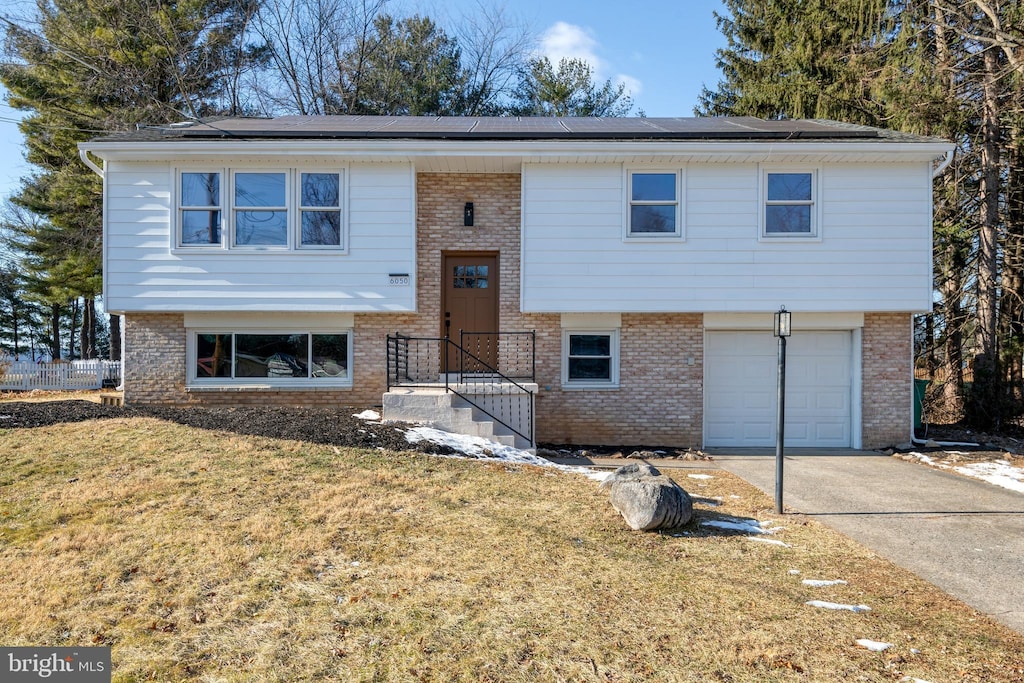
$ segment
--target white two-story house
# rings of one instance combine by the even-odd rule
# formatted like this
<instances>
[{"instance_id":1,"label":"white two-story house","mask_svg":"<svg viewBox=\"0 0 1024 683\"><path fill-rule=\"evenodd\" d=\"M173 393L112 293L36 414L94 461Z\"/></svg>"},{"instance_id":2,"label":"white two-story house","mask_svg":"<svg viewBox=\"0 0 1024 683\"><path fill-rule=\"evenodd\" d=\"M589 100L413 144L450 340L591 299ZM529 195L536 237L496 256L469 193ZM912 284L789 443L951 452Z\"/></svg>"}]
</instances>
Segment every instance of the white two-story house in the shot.
<instances>
[{"instance_id":1,"label":"white two-story house","mask_svg":"<svg viewBox=\"0 0 1024 683\"><path fill-rule=\"evenodd\" d=\"M499 371L535 393L535 419L526 429L541 442L745 447L775 444L776 347L772 314L782 306L792 312L793 333L788 342L786 445L871 448L908 440L912 413L912 314L929 310L932 302L932 175L952 147L944 141L822 121L765 121L747 118L587 119L525 118L291 117L223 120L103 137L82 145L83 157L104 179L104 301L108 311L124 315L124 397L128 404L263 404L340 407L380 405L386 391L414 383L467 383L460 372L493 379Z\"/></svg>"}]
</instances>

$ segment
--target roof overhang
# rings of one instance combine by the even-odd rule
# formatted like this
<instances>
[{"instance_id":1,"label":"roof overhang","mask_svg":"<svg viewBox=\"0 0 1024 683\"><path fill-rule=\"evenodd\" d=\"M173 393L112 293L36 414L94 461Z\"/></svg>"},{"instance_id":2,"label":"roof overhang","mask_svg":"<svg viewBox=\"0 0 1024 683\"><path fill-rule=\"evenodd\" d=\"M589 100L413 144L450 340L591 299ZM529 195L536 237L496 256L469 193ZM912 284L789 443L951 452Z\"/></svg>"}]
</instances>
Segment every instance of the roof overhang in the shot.
<instances>
[{"instance_id":1,"label":"roof overhang","mask_svg":"<svg viewBox=\"0 0 1024 683\"><path fill-rule=\"evenodd\" d=\"M720 140L682 141L658 140L464 140L408 139L204 139L137 141L96 140L79 144L81 149L106 161L175 161L256 157L274 159L301 157L309 160L343 158L354 161L375 162L412 162L419 168L448 167L442 160L491 160L490 166L517 167L525 163L691 163L740 162L751 163L828 161L861 162L908 162L937 160L953 149L953 144L944 141L842 140L797 141L793 140L727 141Z\"/></svg>"}]
</instances>

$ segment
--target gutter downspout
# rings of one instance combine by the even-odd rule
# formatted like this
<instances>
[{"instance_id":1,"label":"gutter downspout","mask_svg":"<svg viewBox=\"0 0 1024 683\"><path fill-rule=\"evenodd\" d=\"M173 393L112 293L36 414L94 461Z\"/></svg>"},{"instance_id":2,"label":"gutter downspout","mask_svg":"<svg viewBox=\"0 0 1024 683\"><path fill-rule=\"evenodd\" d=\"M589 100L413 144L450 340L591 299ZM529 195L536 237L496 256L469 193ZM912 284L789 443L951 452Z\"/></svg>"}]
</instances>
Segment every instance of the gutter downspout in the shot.
<instances>
[{"instance_id":1,"label":"gutter downspout","mask_svg":"<svg viewBox=\"0 0 1024 683\"><path fill-rule=\"evenodd\" d=\"M79 156L83 163L102 179L105 179L105 172L103 168L98 165L90 158L86 149L80 148L79 151Z\"/></svg>"},{"instance_id":2,"label":"gutter downspout","mask_svg":"<svg viewBox=\"0 0 1024 683\"><path fill-rule=\"evenodd\" d=\"M932 178L934 179L944 172L952 162L955 154L955 150L950 150L946 152L944 159L940 162L939 166L934 169L932 173Z\"/></svg>"}]
</instances>

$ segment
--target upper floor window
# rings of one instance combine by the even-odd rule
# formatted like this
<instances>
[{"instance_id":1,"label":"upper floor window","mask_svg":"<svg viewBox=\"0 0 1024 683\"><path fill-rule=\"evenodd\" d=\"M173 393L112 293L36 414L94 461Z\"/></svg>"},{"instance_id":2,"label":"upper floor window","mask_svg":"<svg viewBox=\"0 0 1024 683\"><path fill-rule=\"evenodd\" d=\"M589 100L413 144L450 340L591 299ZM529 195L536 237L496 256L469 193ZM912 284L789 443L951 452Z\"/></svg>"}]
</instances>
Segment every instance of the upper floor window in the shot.
<instances>
[{"instance_id":1,"label":"upper floor window","mask_svg":"<svg viewBox=\"0 0 1024 683\"><path fill-rule=\"evenodd\" d=\"M785 171L775 172L769 171L764 174L764 208L762 237L817 237L817 226L815 206L815 173Z\"/></svg>"},{"instance_id":2,"label":"upper floor window","mask_svg":"<svg viewBox=\"0 0 1024 683\"><path fill-rule=\"evenodd\" d=\"M182 245L201 245L205 246L221 244L221 215L220 184L221 174L217 172L182 172L180 177L179 223L180 227L180 240Z\"/></svg>"},{"instance_id":3,"label":"upper floor window","mask_svg":"<svg viewBox=\"0 0 1024 683\"><path fill-rule=\"evenodd\" d=\"M235 169L214 171L181 170L178 177L178 206L177 247L213 247L235 249L344 249L343 212L343 177L341 171L303 171L298 169L266 170ZM226 190L223 186L226 179L230 183Z\"/></svg>"},{"instance_id":4,"label":"upper floor window","mask_svg":"<svg viewBox=\"0 0 1024 683\"><path fill-rule=\"evenodd\" d=\"M680 203L679 198L681 190L681 173L677 171L629 171L628 176L628 194L629 198L627 236L644 238L657 237L678 237L682 235Z\"/></svg>"}]
</instances>

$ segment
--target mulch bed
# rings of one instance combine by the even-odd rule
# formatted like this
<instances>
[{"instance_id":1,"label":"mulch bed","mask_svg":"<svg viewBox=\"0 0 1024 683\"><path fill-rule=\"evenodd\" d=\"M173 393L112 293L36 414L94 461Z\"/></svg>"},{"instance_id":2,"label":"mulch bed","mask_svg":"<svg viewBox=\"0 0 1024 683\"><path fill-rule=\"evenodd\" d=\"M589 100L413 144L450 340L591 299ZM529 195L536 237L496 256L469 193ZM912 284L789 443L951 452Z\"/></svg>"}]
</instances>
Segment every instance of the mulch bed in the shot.
<instances>
[{"instance_id":1,"label":"mulch bed","mask_svg":"<svg viewBox=\"0 0 1024 683\"><path fill-rule=\"evenodd\" d=\"M31 428L96 419L150 417L165 420L192 427L274 438L299 440L342 447L373 448L378 447L394 451L417 451L433 453L452 453L450 448L426 442L411 444L405 439L404 428L409 425L373 423L352 416L362 409L340 408L235 407L171 407L107 406L85 400L62 400L41 402L0 402L0 428Z\"/></svg>"}]
</instances>

